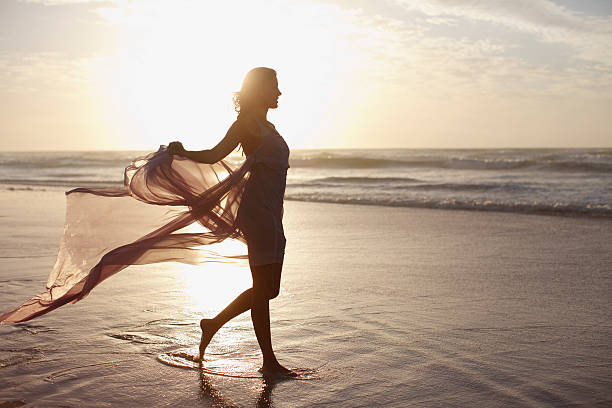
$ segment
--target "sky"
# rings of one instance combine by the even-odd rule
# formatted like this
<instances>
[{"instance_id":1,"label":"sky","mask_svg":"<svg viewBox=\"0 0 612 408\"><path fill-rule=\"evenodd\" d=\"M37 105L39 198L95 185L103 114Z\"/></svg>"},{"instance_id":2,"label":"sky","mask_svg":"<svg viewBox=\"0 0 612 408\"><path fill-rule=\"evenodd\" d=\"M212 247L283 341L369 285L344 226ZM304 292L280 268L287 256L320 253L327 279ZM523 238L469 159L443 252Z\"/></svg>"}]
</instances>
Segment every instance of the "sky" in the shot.
<instances>
[{"instance_id":1,"label":"sky","mask_svg":"<svg viewBox=\"0 0 612 408\"><path fill-rule=\"evenodd\" d=\"M254 0L238 1L163 0L0 0L0 150L154 150L161 144L180 139L189 150L214 147L235 119L231 98L248 70L259 65L276 68L281 92L278 108L267 115L292 148L453 148L612 147L612 0Z\"/></svg>"}]
</instances>

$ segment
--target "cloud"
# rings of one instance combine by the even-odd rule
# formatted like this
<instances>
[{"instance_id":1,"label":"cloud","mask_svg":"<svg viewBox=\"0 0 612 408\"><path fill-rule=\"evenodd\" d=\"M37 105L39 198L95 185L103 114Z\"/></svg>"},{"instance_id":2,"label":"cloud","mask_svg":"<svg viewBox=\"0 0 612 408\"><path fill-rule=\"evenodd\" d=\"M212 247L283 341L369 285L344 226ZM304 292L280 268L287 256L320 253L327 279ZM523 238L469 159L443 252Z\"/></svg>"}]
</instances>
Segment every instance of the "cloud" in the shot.
<instances>
[{"instance_id":1,"label":"cloud","mask_svg":"<svg viewBox=\"0 0 612 408\"><path fill-rule=\"evenodd\" d=\"M111 3L116 2L121 0L19 0L20 2L25 3L41 4L50 6L67 5L75 4L96 3Z\"/></svg>"},{"instance_id":2,"label":"cloud","mask_svg":"<svg viewBox=\"0 0 612 408\"><path fill-rule=\"evenodd\" d=\"M74 95L89 92L92 81L92 76L103 62L101 58L87 58L67 59L63 54L44 52L39 53L0 53L0 90L5 92L33 94L43 90L46 94L51 92Z\"/></svg>"},{"instance_id":3,"label":"cloud","mask_svg":"<svg viewBox=\"0 0 612 408\"><path fill-rule=\"evenodd\" d=\"M395 0L408 9L417 10L431 16L453 16L500 24L517 30L540 33L545 36L562 30L568 32L604 32L611 33L610 29L603 24L610 19L586 17L569 9L548 0L486 0Z\"/></svg>"},{"instance_id":4,"label":"cloud","mask_svg":"<svg viewBox=\"0 0 612 408\"><path fill-rule=\"evenodd\" d=\"M400 102L408 94L440 99L483 95L503 97L535 98L582 97L608 98L612 90L612 42L610 17L587 17L547 0L487 1L463 0L397 0L405 9L425 15L420 17L414 13L382 16L358 10L353 17L356 33L355 39L367 56L369 78L374 79L387 95L395 95ZM501 34L488 38L489 24L496 24L524 34L520 37ZM532 57L522 49L528 45L531 53L537 53L540 48L551 54L555 61ZM461 26L469 21L474 26L483 25L483 30L473 30L462 36ZM439 30L440 25L452 26L452 30ZM529 44L522 43L527 37Z\"/></svg>"},{"instance_id":5,"label":"cloud","mask_svg":"<svg viewBox=\"0 0 612 408\"><path fill-rule=\"evenodd\" d=\"M612 93L612 53L609 17L588 17L547 0L486 1L466 0L395 0L411 14L382 15L359 9L344 8L336 4L301 1L287 2L278 0L217 3L213 6L195 1L114 0L100 3L97 12L103 19L119 28L120 44L125 49L116 56L123 67L131 61L140 59L157 68L173 58L180 63L167 65L169 73L181 65L186 77L211 70L210 60L232 72L232 77L238 78L242 69L234 66L238 57L232 54L232 64L227 65L227 50L235 50L246 63L262 61L278 68L296 84L306 71L320 91L327 90L354 100L370 92L379 98L400 101L408 95L440 100L483 96L529 98L585 97L605 98ZM40 71L45 78L56 76L61 79L54 85L52 79L44 79L50 86L87 79L85 63L61 61L59 57L43 53L35 55L34 60L14 59L6 79L24 89L31 83L42 83L43 79L30 80ZM532 48L561 44L563 58L570 55L559 67L542 59L535 61L520 52L522 45L517 38L503 35L488 38L485 30L462 36L461 27L468 21L477 25L495 24L524 34L533 39ZM79 0L38 0L46 4L70 4ZM453 30L445 31L443 26L451 26ZM249 12L235 13L243 8Z\"/></svg>"},{"instance_id":6,"label":"cloud","mask_svg":"<svg viewBox=\"0 0 612 408\"><path fill-rule=\"evenodd\" d=\"M486 0L396 0L396 2L408 10L418 11L434 18L461 18L477 22L497 24L516 31L534 34L537 39L545 42L566 44L576 48L580 57L591 60L598 60L612 65L612 16L599 17L587 16L557 4L549 0Z\"/></svg>"}]
</instances>

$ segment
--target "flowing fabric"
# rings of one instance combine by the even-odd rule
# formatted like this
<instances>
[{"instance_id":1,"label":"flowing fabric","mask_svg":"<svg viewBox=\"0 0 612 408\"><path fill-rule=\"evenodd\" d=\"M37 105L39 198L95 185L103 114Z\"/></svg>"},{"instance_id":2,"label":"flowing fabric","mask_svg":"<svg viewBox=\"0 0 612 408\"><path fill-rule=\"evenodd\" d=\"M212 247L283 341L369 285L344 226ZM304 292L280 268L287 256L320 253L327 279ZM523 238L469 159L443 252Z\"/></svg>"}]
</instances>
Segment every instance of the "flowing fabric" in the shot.
<instances>
[{"instance_id":1,"label":"flowing fabric","mask_svg":"<svg viewBox=\"0 0 612 408\"><path fill-rule=\"evenodd\" d=\"M229 237L246 243L245 237L238 224L238 212L244 191L256 161L256 155L249 156L240 164L232 164L226 160L211 164L202 164L181 157L169 155L164 145L156 152L135 160L125 170L124 189L93 189L79 188L67 192L66 221L57 259L47 283L47 290L35 296L17 308L0 316L0 323L13 323L26 321L49 312L68 303L74 303L86 297L92 289L106 279L129 266L174 261L194 264L217 259L246 258L246 254L220 255L211 250L206 250L198 247L221 242ZM190 232L186 227L198 222L206 232Z\"/></svg>"}]
</instances>

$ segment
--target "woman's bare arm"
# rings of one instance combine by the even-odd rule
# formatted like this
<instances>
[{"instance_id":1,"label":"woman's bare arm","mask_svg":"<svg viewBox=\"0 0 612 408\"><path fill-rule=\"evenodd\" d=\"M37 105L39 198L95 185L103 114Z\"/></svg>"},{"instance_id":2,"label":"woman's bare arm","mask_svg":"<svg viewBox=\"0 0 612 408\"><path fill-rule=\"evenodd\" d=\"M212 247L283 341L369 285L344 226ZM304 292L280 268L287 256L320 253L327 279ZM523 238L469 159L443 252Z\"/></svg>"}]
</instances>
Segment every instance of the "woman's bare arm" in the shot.
<instances>
[{"instance_id":1,"label":"woman's bare arm","mask_svg":"<svg viewBox=\"0 0 612 408\"><path fill-rule=\"evenodd\" d=\"M211 164L215 163L223 159L235 149L240 142L243 148L247 154L254 150L259 143L259 136L258 127L255 121L250 118L245 118L234 122L224 137L216 146L209 150L193 151L185 150L180 142L173 142L169 144L168 149L169 153L189 158L191 160L202 163Z\"/></svg>"},{"instance_id":2,"label":"woman's bare arm","mask_svg":"<svg viewBox=\"0 0 612 408\"><path fill-rule=\"evenodd\" d=\"M225 136L216 146L211 149L198 151L191 151L183 149L175 152L179 155L200 163L212 164L222 160L236 148L239 142L237 132L232 132L230 129Z\"/></svg>"},{"instance_id":3,"label":"woman's bare arm","mask_svg":"<svg viewBox=\"0 0 612 408\"><path fill-rule=\"evenodd\" d=\"M202 163L211 164L215 163L221 160L231 153L243 139L243 133L239 126L238 127L236 121L230 128L223 139L214 147L210 149L198 151L193 151L185 150L180 142L173 142L169 144L168 149L169 153L172 154L182 156L194 161Z\"/></svg>"}]
</instances>

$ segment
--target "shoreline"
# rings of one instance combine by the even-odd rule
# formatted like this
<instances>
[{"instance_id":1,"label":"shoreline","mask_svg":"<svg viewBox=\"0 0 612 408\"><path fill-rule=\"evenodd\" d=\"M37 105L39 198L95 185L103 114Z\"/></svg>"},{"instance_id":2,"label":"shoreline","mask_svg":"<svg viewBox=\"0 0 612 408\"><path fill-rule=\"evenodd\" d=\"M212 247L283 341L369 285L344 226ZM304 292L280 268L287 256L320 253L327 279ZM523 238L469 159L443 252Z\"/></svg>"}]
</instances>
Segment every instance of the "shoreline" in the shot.
<instances>
[{"instance_id":1,"label":"shoreline","mask_svg":"<svg viewBox=\"0 0 612 408\"><path fill-rule=\"evenodd\" d=\"M382 204L377 202L371 202L356 200L308 200L297 198L286 197L285 202L294 202L318 204L328 204L343 205L363 207L377 207L383 209L404 209L446 211L456 212L485 213L528 215L584 219L612 220L612 214L587 213L579 211L557 210L541 210L515 211L496 208L478 207L480 208L466 207L441 207L431 206ZM16 188L12 185L4 190L6 193L23 194L33 193L54 194L66 195L71 190L80 187L51 186L47 189L35 186L23 185L23 188ZM103 186L92 186L86 187L96 189L103 188L119 188L123 185L105 185ZM3 205L2 194L0 194L0 209Z\"/></svg>"},{"instance_id":2,"label":"shoreline","mask_svg":"<svg viewBox=\"0 0 612 408\"><path fill-rule=\"evenodd\" d=\"M386 208L398 208L432 210L461 211L474 212L507 214L528 215L579 218L591 218L612 220L612 214L589 214L577 211L573 212L569 211L549 211L545 210L539 211L513 211L494 208L460 208L425 206L388 205L377 203L373 203L349 201L344 202L328 200L305 200L290 198L285 198L285 202L289 201L309 203L333 204L344 205L367 206Z\"/></svg>"}]
</instances>

